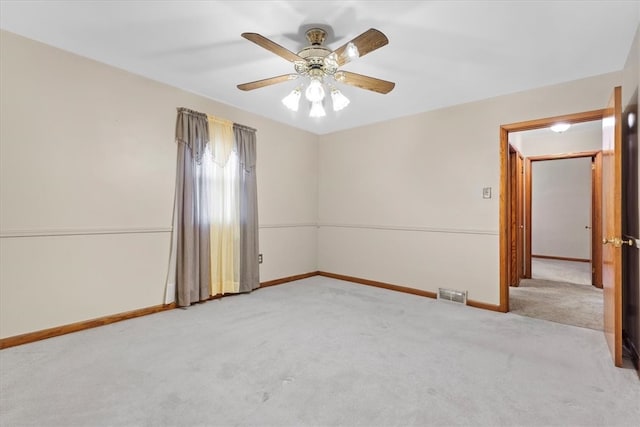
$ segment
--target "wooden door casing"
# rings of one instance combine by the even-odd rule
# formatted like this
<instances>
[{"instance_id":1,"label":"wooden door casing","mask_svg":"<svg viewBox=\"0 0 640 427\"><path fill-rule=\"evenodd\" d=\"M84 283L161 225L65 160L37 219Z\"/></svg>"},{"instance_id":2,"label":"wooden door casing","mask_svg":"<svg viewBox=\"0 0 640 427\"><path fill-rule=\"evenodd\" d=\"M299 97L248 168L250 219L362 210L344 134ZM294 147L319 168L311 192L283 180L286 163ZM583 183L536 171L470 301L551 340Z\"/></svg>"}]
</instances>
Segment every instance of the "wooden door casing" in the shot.
<instances>
[{"instance_id":1,"label":"wooden door casing","mask_svg":"<svg viewBox=\"0 0 640 427\"><path fill-rule=\"evenodd\" d=\"M620 239L622 234L622 214L621 210L622 186L622 111L621 88L616 86L608 103L602 122L603 136L602 149L602 280L604 300L603 313L604 311L603 323L605 337L615 365L622 366L622 248L615 243L615 238Z\"/></svg>"},{"instance_id":2,"label":"wooden door casing","mask_svg":"<svg viewBox=\"0 0 640 427\"><path fill-rule=\"evenodd\" d=\"M511 263L511 239L515 238L511 232L511 199L513 195L509 188L511 163L509 161L509 133L518 132L548 127L558 122L577 123L599 120L603 117L605 109L595 110L537 119L501 125L499 132L500 167L499 228L499 311L509 312L509 290ZM523 258L527 258L526 252Z\"/></svg>"}]
</instances>

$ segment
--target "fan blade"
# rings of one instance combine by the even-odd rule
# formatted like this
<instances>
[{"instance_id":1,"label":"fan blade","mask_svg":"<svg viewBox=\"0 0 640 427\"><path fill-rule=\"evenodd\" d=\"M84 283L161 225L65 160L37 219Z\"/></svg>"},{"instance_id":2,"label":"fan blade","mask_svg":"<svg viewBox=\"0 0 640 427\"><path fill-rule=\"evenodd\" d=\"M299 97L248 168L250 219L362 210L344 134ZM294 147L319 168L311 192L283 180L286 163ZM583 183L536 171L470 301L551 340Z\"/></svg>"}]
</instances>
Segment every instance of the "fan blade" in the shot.
<instances>
[{"instance_id":1,"label":"fan blade","mask_svg":"<svg viewBox=\"0 0 640 427\"><path fill-rule=\"evenodd\" d=\"M365 89L383 94L387 94L395 87L395 83L347 71L340 71L334 74L334 78L339 82Z\"/></svg>"},{"instance_id":2,"label":"fan blade","mask_svg":"<svg viewBox=\"0 0 640 427\"><path fill-rule=\"evenodd\" d=\"M267 86L295 79L299 77L297 74L288 74L265 79L237 85L238 89L245 91L253 90Z\"/></svg>"},{"instance_id":3,"label":"fan blade","mask_svg":"<svg viewBox=\"0 0 640 427\"><path fill-rule=\"evenodd\" d=\"M389 40L383 33L378 30L371 28L334 51L339 67L354 59L349 56L347 50L350 44L351 44L357 48L358 56L361 57L375 50L388 44Z\"/></svg>"},{"instance_id":4,"label":"fan blade","mask_svg":"<svg viewBox=\"0 0 640 427\"><path fill-rule=\"evenodd\" d=\"M304 59L294 53L274 42L259 34L255 33L242 33L241 36L250 41L264 48L289 61L295 63L296 61L300 61L304 62Z\"/></svg>"}]
</instances>

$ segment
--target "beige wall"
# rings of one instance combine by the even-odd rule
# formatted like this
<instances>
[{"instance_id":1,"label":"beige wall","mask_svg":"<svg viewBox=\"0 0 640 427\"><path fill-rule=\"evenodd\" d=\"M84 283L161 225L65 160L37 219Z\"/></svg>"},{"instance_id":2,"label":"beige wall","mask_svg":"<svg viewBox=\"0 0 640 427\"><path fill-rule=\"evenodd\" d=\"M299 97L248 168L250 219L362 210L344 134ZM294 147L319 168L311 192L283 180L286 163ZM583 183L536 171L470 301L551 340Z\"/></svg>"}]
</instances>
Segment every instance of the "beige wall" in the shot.
<instances>
[{"instance_id":1,"label":"beige wall","mask_svg":"<svg viewBox=\"0 0 640 427\"><path fill-rule=\"evenodd\" d=\"M0 237L0 337L11 336L162 303L168 263L175 176L176 148L173 138L177 107L185 107L223 117L258 129L258 190L260 225L260 249L264 256L260 279L264 281L317 270L316 218L317 214L317 140L316 136L168 86L5 32L0 32Z\"/></svg>"},{"instance_id":2,"label":"beige wall","mask_svg":"<svg viewBox=\"0 0 640 427\"><path fill-rule=\"evenodd\" d=\"M321 137L319 147L319 208L318 263L320 270L386 282L431 291L443 286L469 291L469 299L499 305L499 126L503 124L603 108L614 86L622 83L619 72L429 112ZM482 199L482 187L492 187L492 199Z\"/></svg>"}]
</instances>

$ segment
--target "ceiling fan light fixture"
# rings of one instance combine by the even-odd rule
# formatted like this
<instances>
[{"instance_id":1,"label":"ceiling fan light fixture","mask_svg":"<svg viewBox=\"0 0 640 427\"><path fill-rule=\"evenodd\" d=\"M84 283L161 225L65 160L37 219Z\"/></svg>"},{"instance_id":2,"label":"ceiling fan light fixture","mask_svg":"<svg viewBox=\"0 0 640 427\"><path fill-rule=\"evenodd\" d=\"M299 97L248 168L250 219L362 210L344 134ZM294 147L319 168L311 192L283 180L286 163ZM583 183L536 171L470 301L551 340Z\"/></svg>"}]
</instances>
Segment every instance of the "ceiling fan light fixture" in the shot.
<instances>
[{"instance_id":1,"label":"ceiling fan light fixture","mask_svg":"<svg viewBox=\"0 0 640 427\"><path fill-rule=\"evenodd\" d=\"M353 42L349 42L347 45L346 50L346 55L349 60L352 60L359 57L360 56L359 51L357 47Z\"/></svg>"},{"instance_id":2,"label":"ceiling fan light fixture","mask_svg":"<svg viewBox=\"0 0 640 427\"><path fill-rule=\"evenodd\" d=\"M304 77L304 82L282 99L282 103L290 110L297 111L303 93L310 106L309 116L316 118L326 116L324 102L326 95L331 95L333 110L337 112L345 108L350 104L350 100L329 82L337 82L382 94L387 94L394 88L395 83L356 73L341 70L340 67L354 59L361 57L388 44L388 38L379 30L372 28L362 33L333 51L324 45L327 32L321 28L311 28L306 33L309 45L295 53L265 37L257 33L247 32L240 34L244 38L292 63L296 74L290 73L236 85L239 90L248 91Z\"/></svg>"},{"instance_id":3,"label":"ceiling fan light fixture","mask_svg":"<svg viewBox=\"0 0 640 427\"><path fill-rule=\"evenodd\" d=\"M282 103L289 109L293 111L298 111L299 105L299 101L301 97L301 91L299 87L291 91L286 97L282 99Z\"/></svg>"},{"instance_id":4,"label":"ceiling fan light fixture","mask_svg":"<svg viewBox=\"0 0 640 427\"><path fill-rule=\"evenodd\" d=\"M311 107L309 117L316 118L318 118L326 116L326 113L321 101L313 101Z\"/></svg>"},{"instance_id":5,"label":"ceiling fan light fixture","mask_svg":"<svg viewBox=\"0 0 640 427\"><path fill-rule=\"evenodd\" d=\"M343 109L349 105L350 100L336 88L332 88L330 93L331 95L333 106L333 110L337 112Z\"/></svg>"},{"instance_id":6,"label":"ceiling fan light fixture","mask_svg":"<svg viewBox=\"0 0 640 427\"><path fill-rule=\"evenodd\" d=\"M321 80L318 78L312 77L310 83L305 92L305 96L308 101L313 103L322 101L325 96L325 91L322 84Z\"/></svg>"}]
</instances>

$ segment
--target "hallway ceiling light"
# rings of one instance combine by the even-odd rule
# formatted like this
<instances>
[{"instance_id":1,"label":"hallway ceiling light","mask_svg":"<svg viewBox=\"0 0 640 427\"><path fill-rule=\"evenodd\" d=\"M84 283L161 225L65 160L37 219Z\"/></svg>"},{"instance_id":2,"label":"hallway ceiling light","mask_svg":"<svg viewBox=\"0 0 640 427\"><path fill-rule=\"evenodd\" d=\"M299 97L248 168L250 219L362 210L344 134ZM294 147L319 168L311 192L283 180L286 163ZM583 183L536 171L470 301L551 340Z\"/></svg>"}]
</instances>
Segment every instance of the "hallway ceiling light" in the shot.
<instances>
[{"instance_id":1,"label":"hallway ceiling light","mask_svg":"<svg viewBox=\"0 0 640 427\"><path fill-rule=\"evenodd\" d=\"M550 128L552 131L557 133L561 133L569 129L571 125L568 123L559 123L552 125Z\"/></svg>"}]
</instances>

